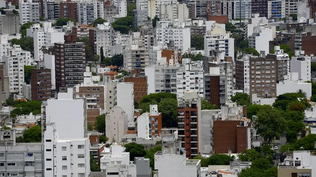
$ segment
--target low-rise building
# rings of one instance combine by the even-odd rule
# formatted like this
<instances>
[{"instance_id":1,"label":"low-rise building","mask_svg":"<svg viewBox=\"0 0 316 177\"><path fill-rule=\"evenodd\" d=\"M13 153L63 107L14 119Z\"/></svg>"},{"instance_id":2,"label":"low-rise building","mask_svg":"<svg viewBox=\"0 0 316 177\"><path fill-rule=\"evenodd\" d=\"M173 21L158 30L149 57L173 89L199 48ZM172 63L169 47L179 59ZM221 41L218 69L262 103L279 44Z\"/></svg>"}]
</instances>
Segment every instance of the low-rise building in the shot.
<instances>
[{"instance_id":1,"label":"low-rise building","mask_svg":"<svg viewBox=\"0 0 316 177\"><path fill-rule=\"evenodd\" d=\"M150 113L144 113L137 118L137 132L138 138L149 139L153 139L159 136L162 126L162 114L158 112L158 105L150 105Z\"/></svg>"}]
</instances>

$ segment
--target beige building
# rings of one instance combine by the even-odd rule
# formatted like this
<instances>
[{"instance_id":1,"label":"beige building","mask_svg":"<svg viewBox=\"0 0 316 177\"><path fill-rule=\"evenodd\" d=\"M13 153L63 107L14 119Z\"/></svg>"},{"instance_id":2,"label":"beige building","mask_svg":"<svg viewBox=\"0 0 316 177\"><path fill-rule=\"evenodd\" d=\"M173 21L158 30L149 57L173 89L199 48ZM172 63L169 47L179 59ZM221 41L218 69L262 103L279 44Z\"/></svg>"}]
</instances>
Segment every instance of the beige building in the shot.
<instances>
[{"instance_id":1,"label":"beige building","mask_svg":"<svg viewBox=\"0 0 316 177\"><path fill-rule=\"evenodd\" d=\"M111 109L110 113L106 115L106 137L108 137L110 142L114 142L118 143L122 141L121 140L124 134L126 133L127 129L127 114L123 111L121 107L115 106L115 107Z\"/></svg>"}]
</instances>

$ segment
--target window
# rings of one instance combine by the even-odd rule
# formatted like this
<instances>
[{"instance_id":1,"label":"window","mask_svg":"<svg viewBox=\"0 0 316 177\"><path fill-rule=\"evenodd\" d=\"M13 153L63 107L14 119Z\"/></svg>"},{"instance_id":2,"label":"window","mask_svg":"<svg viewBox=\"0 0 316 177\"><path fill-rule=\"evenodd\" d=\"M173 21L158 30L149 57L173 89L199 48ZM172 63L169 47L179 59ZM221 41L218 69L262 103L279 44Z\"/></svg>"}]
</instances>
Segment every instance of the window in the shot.
<instances>
[{"instance_id":1,"label":"window","mask_svg":"<svg viewBox=\"0 0 316 177\"><path fill-rule=\"evenodd\" d=\"M62 166L62 170L67 170L67 166Z\"/></svg>"},{"instance_id":2,"label":"window","mask_svg":"<svg viewBox=\"0 0 316 177\"><path fill-rule=\"evenodd\" d=\"M51 139L46 139L46 142L51 142Z\"/></svg>"},{"instance_id":3,"label":"window","mask_svg":"<svg viewBox=\"0 0 316 177\"><path fill-rule=\"evenodd\" d=\"M78 154L78 158L85 158L84 154Z\"/></svg>"},{"instance_id":4,"label":"window","mask_svg":"<svg viewBox=\"0 0 316 177\"><path fill-rule=\"evenodd\" d=\"M67 160L67 156L62 156L62 160L65 161Z\"/></svg>"},{"instance_id":5,"label":"window","mask_svg":"<svg viewBox=\"0 0 316 177\"><path fill-rule=\"evenodd\" d=\"M85 164L80 163L79 165L78 163L78 168L84 168L85 166Z\"/></svg>"},{"instance_id":6,"label":"window","mask_svg":"<svg viewBox=\"0 0 316 177\"><path fill-rule=\"evenodd\" d=\"M67 177L67 175L62 175L62 177Z\"/></svg>"},{"instance_id":7,"label":"window","mask_svg":"<svg viewBox=\"0 0 316 177\"><path fill-rule=\"evenodd\" d=\"M53 169L50 168L46 168L47 171L51 171Z\"/></svg>"},{"instance_id":8,"label":"window","mask_svg":"<svg viewBox=\"0 0 316 177\"><path fill-rule=\"evenodd\" d=\"M78 145L78 149L84 149L84 145Z\"/></svg>"},{"instance_id":9,"label":"window","mask_svg":"<svg viewBox=\"0 0 316 177\"><path fill-rule=\"evenodd\" d=\"M53 159L47 158L46 161L51 161Z\"/></svg>"},{"instance_id":10,"label":"window","mask_svg":"<svg viewBox=\"0 0 316 177\"><path fill-rule=\"evenodd\" d=\"M62 149L62 151L67 151L67 147L63 146Z\"/></svg>"},{"instance_id":11,"label":"window","mask_svg":"<svg viewBox=\"0 0 316 177\"><path fill-rule=\"evenodd\" d=\"M0 163L0 166L4 166L4 163Z\"/></svg>"},{"instance_id":12,"label":"window","mask_svg":"<svg viewBox=\"0 0 316 177\"><path fill-rule=\"evenodd\" d=\"M51 152L51 149L46 149L46 152Z\"/></svg>"},{"instance_id":13,"label":"window","mask_svg":"<svg viewBox=\"0 0 316 177\"><path fill-rule=\"evenodd\" d=\"M78 173L78 177L85 177L85 173Z\"/></svg>"},{"instance_id":14,"label":"window","mask_svg":"<svg viewBox=\"0 0 316 177\"><path fill-rule=\"evenodd\" d=\"M15 163L8 163L8 166L15 166Z\"/></svg>"}]
</instances>

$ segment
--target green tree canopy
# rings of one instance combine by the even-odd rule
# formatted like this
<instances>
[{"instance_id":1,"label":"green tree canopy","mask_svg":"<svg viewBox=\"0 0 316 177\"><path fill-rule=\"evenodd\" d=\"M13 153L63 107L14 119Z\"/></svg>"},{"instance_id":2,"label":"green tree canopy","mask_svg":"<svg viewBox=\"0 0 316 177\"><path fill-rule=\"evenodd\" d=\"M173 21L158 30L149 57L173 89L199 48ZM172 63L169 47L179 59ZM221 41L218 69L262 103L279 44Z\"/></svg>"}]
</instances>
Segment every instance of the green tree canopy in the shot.
<instances>
[{"instance_id":1,"label":"green tree canopy","mask_svg":"<svg viewBox=\"0 0 316 177\"><path fill-rule=\"evenodd\" d=\"M152 103L154 100L157 104L158 103L164 99L167 98L172 98L177 99L177 98L176 94L168 93L160 92L158 93L152 93L143 97L140 101L140 104L147 103Z\"/></svg>"},{"instance_id":2,"label":"green tree canopy","mask_svg":"<svg viewBox=\"0 0 316 177\"><path fill-rule=\"evenodd\" d=\"M134 161L134 158L137 157L144 157L146 155L146 151L143 145L138 144L134 142L130 142L132 143L125 144L126 152L129 152L130 154L130 160L133 161Z\"/></svg>"},{"instance_id":3,"label":"green tree canopy","mask_svg":"<svg viewBox=\"0 0 316 177\"><path fill-rule=\"evenodd\" d=\"M256 49L252 48L246 48L245 51L246 54L251 54L255 56L259 56L259 53Z\"/></svg>"},{"instance_id":4,"label":"green tree canopy","mask_svg":"<svg viewBox=\"0 0 316 177\"><path fill-rule=\"evenodd\" d=\"M127 33L131 30L133 21L133 17L131 16L125 16L127 17L123 17L118 19L114 22L111 24L114 30L117 31L118 31L123 34L129 34Z\"/></svg>"},{"instance_id":5,"label":"green tree canopy","mask_svg":"<svg viewBox=\"0 0 316 177\"><path fill-rule=\"evenodd\" d=\"M253 149L249 149L247 150L246 150L239 155L239 160L244 161L252 161L259 158L263 158L263 155L257 151Z\"/></svg>"},{"instance_id":6,"label":"green tree canopy","mask_svg":"<svg viewBox=\"0 0 316 177\"><path fill-rule=\"evenodd\" d=\"M94 159L92 154L90 154L90 171L94 172L99 171L101 171L99 166L95 160Z\"/></svg>"},{"instance_id":7,"label":"green tree canopy","mask_svg":"<svg viewBox=\"0 0 316 177\"><path fill-rule=\"evenodd\" d=\"M207 109L208 110L213 109L217 109L217 106L211 103L207 100L206 99L202 99L201 102L201 110L206 110Z\"/></svg>"},{"instance_id":8,"label":"green tree canopy","mask_svg":"<svg viewBox=\"0 0 316 177\"><path fill-rule=\"evenodd\" d=\"M26 30L27 32L27 28L28 29L34 24L36 23L33 22L29 22L24 24L20 27L20 32L23 38L24 37L25 37L27 33Z\"/></svg>"},{"instance_id":9,"label":"green tree canopy","mask_svg":"<svg viewBox=\"0 0 316 177\"><path fill-rule=\"evenodd\" d=\"M280 109L284 111L285 111L288 109L289 105L291 105L290 110L301 109L305 110L305 108L310 107L309 103L307 101L305 94L301 92L297 92L295 93L287 93L277 96L277 98L273 104L273 107ZM300 104L296 102L300 102L301 104ZM301 105L302 103L304 105Z\"/></svg>"},{"instance_id":10,"label":"green tree canopy","mask_svg":"<svg viewBox=\"0 0 316 177\"><path fill-rule=\"evenodd\" d=\"M316 71L316 63L315 62L311 62L311 71L314 72Z\"/></svg>"},{"instance_id":11,"label":"green tree canopy","mask_svg":"<svg viewBox=\"0 0 316 177\"><path fill-rule=\"evenodd\" d=\"M193 47L197 50L204 50L204 36L200 35L191 35L191 47Z\"/></svg>"},{"instance_id":12,"label":"green tree canopy","mask_svg":"<svg viewBox=\"0 0 316 177\"><path fill-rule=\"evenodd\" d=\"M247 106L251 104L250 102L250 98L248 94L246 93L236 93L236 95L231 98L232 101L237 103L238 105Z\"/></svg>"},{"instance_id":13,"label":"green tree canopy","mask_svg":"<svg viewBox=\"0 0 316 177\"><path fill-rule=\"evenodd\" d=\"M266 106L259 110L259 111L256 116L252 118L254 126L257 131L257 133L261 135L266 143L270 144L274 138L278 138L282 135L281 134L285 132L287 127L287 123L285 119L282 116L279 110L270 106Z\"/></svg>"},{"instance_id":14,"label":"green tree canopy","mask_svg":"<svg viewBox=\"0 0 316 177\"><path fill-rule=\"evenodd\" d=\"M103 114L101 115L97 117L96 116L96 120L94 126L96 130L100 133L106 134L105 133L105 116L107 115Z\"/></svg>"},{"instance_id":15,"label":"green tree canopy","mask_svg":"<svg viewBox=\"0 0 316 177\"><path fill-rule=\"evenodd\" d=\"M104 24L102 23L106 22L108 21L101 18L96 18L98 19L94 20L93 25L95 27L99 24Z\"/></svg>"},{"instance_id":16,"label":"green tree canopy","mask_svg":"<svg viewBox=\"0 0 316 177\"><path fill-rule=\"evenodd\" d=\"M214 154L213 156L206 158L199 156L194 157L194 159L200 159L201 161L201 167L208 167L210 165L229 165L231 160L232 160L232 157L228 155L222 154Z\"/></svg>"},{"instance_id":17,"label":"green tree canopy","mask_svg":"<svg viewBox=\"0 0 316 177\"><path fill-rule=\"evenodd\" d=\"M153 170L154 168L154 157L155 153L162 150L162 147L161 146L158 146L151 148L147 151L146 149L146 153L145 158L149 158L150 160L150 166Z\"/></svg>"},{"instance_id":18,"label":"green tree canopy","mask_svg":"<svg viewBox=\"0 0 316 177\"><path fill-rule=\"evenodd\" d=\"M15 104L13 106L15 109L11 111L10 116L14 118L19 115L27 115L31 113L31 111L34 115L41 114L41 102L39 101L29 101L25 102L15 102Z\"/></svg>"},{"instance_id":19,"label":"green tree canopy","mask_svg":"<svg viewBox=\"0 0 316 177\"><path fill-rule=\"evenodd\" d=\"M33 68L36 68L36 66L26 66L25 64L24 69L24 81L28 84L30 84L31 78L31 73Z\"/></svg>"},{"instance_id":20,"label":"green tree canopy","mask_svg":"<svg viewBox=\"0 0 316 177\"><path fill-rule=\"evenodd\" d=\"M58 18L55 25L58 26L62 26L67 25L68 21L71 21L76 23L76 21L70 18L64 18L60 17L62 18Z\"/></svg>"},{"instance_id":21,"label":"green tree canopy","mask_svg":"<svg viewBox=\"0 0 316 177\"><path fill-rule=\"evenodd\" d=\"M30 51L33 55L34 51L34 42L32 37L23 37L20 39L15 39L17 38L12 39L11 44L14 45L20 45L20 46L23 50Z\"/></svg>"},{"instance_id":22,"label":"green tree canopy","mask_svg":"<svg viewBox=\"0 0 316 177\"><path fill-rule=\"evenodd\" d=\"M251 118L258 113L261 109L265 107L270 107L267 105L260 105L255 104L247 106L247 116L249 119L253 119Z\"/></svg>"},{"instance_id":23,"label":"green tree canopy","mask_svg":"<svg viewBox=\"0 0 316 177\"><path fill-rule=\"evenodd\" d=\"M132 18L133 14L133 10L136 9L136 3L128 3L127 8L127 16L131 16Z\"/></svg>"},{"instance_id":24,"label":"green tree canopy","mask_svg":"<svg viewBox=\"0 0 316 177\"><path fill-rule=\"evenodd\" d=\"M34 126L24 131L23 136L24 142L30 143L31 142L41 142L42 135L41 134L41 127L39 126Z\"/></svg>"},{"instance_id":25,"label":"green tree canopy","mask_svg":"<svg viewBox=\"0 0 316 177\"><path fill-rule=\"evenodd\" d=\"M177 100L172 98L164 98L158 105L158 109L162 114L162 126L165 127L173 127L177 126L177 116L178 114L177 109L178 107Z\"/></svg>"},{"instance_id":26,"label":"green tree canopy","mask_svg":"<svg viewBox=\"0 0 316 177\"><path fill-rule=\"evenodd\" d=\"M90 45L90 41L89 37L83 37L76 40L79 42L83 42L85 45L85 52L86 60L89 61L95 61L93 50L91 46Z\"/></svg>"},{"instance_id":27,"label":"green tree canopy","mask_svg":"<svg viewBox=\"0 0 316 177\"><path fill-rule=\"evenodd\" d=\"M111 59L111 64L118 67L118 68L123 66L124 58L122 54L116 54L118 55L114 55Z\"/></svg>"}]
</instances>

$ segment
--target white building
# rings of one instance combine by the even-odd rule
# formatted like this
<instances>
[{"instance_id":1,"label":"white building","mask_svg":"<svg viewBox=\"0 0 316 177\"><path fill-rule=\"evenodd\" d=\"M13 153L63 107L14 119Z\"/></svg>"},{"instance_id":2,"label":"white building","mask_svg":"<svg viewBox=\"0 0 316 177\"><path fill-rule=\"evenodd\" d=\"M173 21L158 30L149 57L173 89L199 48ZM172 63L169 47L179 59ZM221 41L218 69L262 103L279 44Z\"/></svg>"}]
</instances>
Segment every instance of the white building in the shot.
<instances>
[{"instance_id":1,"label":"white building","mask_svg":"<svg viewBox=\"0 0 316 177\"><path fill-rule=\"evenodd\" d=\"M56 88L55 70L55 55L44 54L44 64L45 68L52 70L51 71L51 80L52 90L55 90Z\"/></svg>"},{"instance_id":2,"label":"white building","mask_svg":"<svg viewBox=\"0 0 316 177\"><path fill-rule=\"evenodd\" d=\"M177 130L166 129L162 129L161 135L162 141L162 150L161 152L157 152L154 157L155 161L155 169L158 170L158 177L164 177L168 176L177 177L187 177L200 176L201 170L200 171L201 165L201 160L195 159L187 159L185 155L185 150L181 147L179 142L178 141L178 135Z\"/></svg>"},{"instance_id":3,"label":"white building","mask_svg":"<svg viewBox=\"0 0 316 177\"><path fill-rule=\"evenodd\" d=\"M105 57L110 57L111 55L111 51L112 47L114 44L114 34L115 32L111 26L112 25L108 22L104 22L103 24L98 24L96 28L94 30L95 46L94 48L97 55L100 55L101 49L101 48L103 49L103 53Z\"/></svg>"},{"instance_id":4,"label":"white building","mask_svg":"<svg viewBox=\"0 0 316 177\"><path fill-rule=\"evenodd\" d=\"M226 33L226 31L224 27L216 23L215 23L208 27L207 25L207 33L204 37L204 55L207 56L212 56L211 52L216 51L224 52L225 54L225 56L229 56L233 58L234 61L234 37L233 39L230 35L230 33ZM209 31L208 28L211 28Z\"/></svg>"},{"instance_id":5,"label":"white building","mask_svg":"<svg viewBox=\"0 0 316 177\"><path fill-rule=\"evenodd\" d=\"M45 158L44 167L46 177L63 176L87 177L90 173L90 152L89 154L90 146L89 139L87 135L86 110L86 103L84 99L73 99L74 90L72 88L68 88L68 93L58 93L58 99L51 99L47 100L47 105L43 112L45 111L43 123L47 122L44 128L44 134L43 138L44 144L44 156Z\"/></svg>"},{"instance_id":6,"label":"white building","mask_svg":"<svg viewBox=\"0 0 316 177\"><path fill-rule=\"evenodd\" d=\"M201 64L202 63L191 63L190 59L182 59L182 64L184 65L177 73L177 97L178 99L183 97L184 96L184 92L189 91L193 91L197 92L197 93L200 98L204 98L204 75L203 68Z\"/></svg>"},{"instance_id":7,"label":"white building","mask_svg":"<svg viewBox=\"0 0 316 177\"><path fill-rule=\"evenodd\" d=\"M110 113L106 115L106 128L105 126L106 131L106 135L109 139L110 142L114 142L118 143L121 142L123 135L126 133L127 129L127 114L123 111L121 107L117 106L116 106L111 109Z\"/></svg>"},{"instance_id":8,"label":"white building","mask_svg":"<svg viewBox=\"0 0 316 177\"><path fill-rule=\"evenodd\" d=\"M250 18L251 18L251 13L252 15L251 8L251 0L235 0L234 3L234 15L235 19L241 19L246 20Z\"/></svg>"},{"instance_id":9,"label":"white building","mask_svg":"<svg viewBox=\"0 0 316 177\"><path fill-rule=\"evenodd\" d=\"M260 14L252 14L252 18L248 20L250 21L248 22L247 27L247 37L251 36L253 34L254 28L255 27L261 24L264 25L268 24L268 19L265 17L259 17Z\"/></svg>"},{"instance_id":10,"label":"white building","mask_svg":"<svg viewBox=\"0 0 316 177\"><path fill-rule=\"evenodd\" d=\"M31 53L29 51L25 51L18 45L13 45L12 48L8 49L8 55L2 57L2 61L5 62L5 74L9 79L9 89L11 93L15 93L22 94L22 89L24 81L24 66L27 65L32 65L33 61L31 57Z\"/></svg>"},{"instance_id":11,"label":"white building","mask_svg":"<svg viewBox=\"0 0 316 177\"><path fill-rule=\"evenodd\" d=\"M161 118L161 113L158 112L158 105L150 105L150 113L147 112L140 115L137 119L137 137L148 140L146 139L153 139L157 137L161 128L161 127L158 126L162 124L161 119L159 120L159 116Z\"/></svg>"},{"instance_id":12,"label":"white building","mask_svg":"<svg viewBox=\"0 0 316 177\"><path fill-rule=\"evenodd\" d=\"M304 56L304 54L301 50L301 55L297 55L292 57L290 61L290 72L297 72L298 74L298 80L305 82L311 80L311 57L309 56ZM297 51L296 53L298 53Z\"/></svg>"},{"instance_id":13,"label":"white building","mask_svg":"<svg viewBox=\"0 0 316 177\"><path fill-rule=\"evenodd\" d=\"M180 24L178 25L171 21L158 21L157 24L156 31L156 35L157 43L161 43L168 44L175 48L176 49L181 50L183 53L189 51L189 50L191 46L191 41L190 28L184 27L184 24Z\"/></svg>"},{"instance_id":14,"label":"white building","mask_svg":"<svg viewBox=\"0 0 316 177\"><path fill-rule=\"evenodd\" d=\"M118 17L126 17L127 15L127 1L125 0L114 0L114 5L117 9Z\"/></svg>"},{"instance_id":15,"label":"white building","mask_svg":"<svg viewBox=\"0 0 316 177\"><path fill-rule=\"evenodd\" d=\"M248 39L249 43L249 47L252 48L256 49L259 53L262 51L264 51L266 55L270 53L269 42L273 40L274 39L276 30L275 31L275 26L261 25L257 25L257 26L253 28L253 33Z\"/></svg>"},{"instance_id":16,"label":"white building","mask_svg":"<svg viewBox=\"0 0 316 177\"><path fill-rule=\"evenodd\" d=\"M19 1L19 8L20 24L22 25L29 22L38 22L40 21L39 16L40 18L39 11L39 3L34 3L30 0L25 2L23 1Z\"/></svg>"},{"instance_id":17,"label":"white building","mask_svg":"<svg viewBox=\"0 0 316 177\"><path fill-rule=\"evenodd\" d=\"M114 175L114 176L127 177L136 177L136 167L135 165L130 163L130 156L129 152L125 152L125 147L124 147L120 145L114 144L109 148L105 148L103 152L104 156L100 158L100 167L101 171L106 173L107 176Z\"/></svg>"},{"instance_id":18,"label":"white building","mask_svg":"<svg viewBox=\"0 0 316 177\"><path fill-rule=\"evenodd\" d=\"M79 2L77 3L78 7L78 15L79 23L82 24L86 25L90 23L93 23L96 18L97 20L97 16L95 16L95 3L91 1L86 1L82 2Z\"/></svg>"},{"instance_id":19,"label":"white building","mask_svg":"<svg viewBox=\"0 0 316 177\"><path fill-rule=\"evenodd\" d=\"M312 95L312 87L311 83L307 83L298 79L298 73L292 72L289 79L286 78L285 80L278 83L277 82L276 88L277 96L281 95L285 93L292 93L299 92L300 90L304 93L306 93L306 96L308 100Z\"/></svg>"},{"instance_id":20,"label":"white building","mask_svg":"<svg viewBox=\"0 0 316 177\"><path fill-rule=\"evenodd\" d=\"M11 47L9 41L8 43L8 39L9 35L0 35L0 57L2 60L2 57L8 55L8 51L10 50L7 50Z\"/></svg>"},{"instance_id":21,"label":"white building","mask_svg":"<svg viewBox=\"0 0 316 177\"><path fill-rule=\"evenodd\" d=\"M182 4L176 3L174 4L162 4L157 8L160 8L159 13L160 13L159 16L160 19L170 20L172 21L178 18L179 22L183 22L187 19L189 18L189 11L186 4Z\"/></svg>"},{"instance_id":22,"label":"white building","mask_svg":"<svg viewBox=\"0 0 316 177\"><path fill-rule=\"evenodd\" d=\"M148 51L143 45L139 44L143 42L135 39L134 44L133 44L128 47L123 51L124 61L124 66L125 70L132 71L130 70L137 69L141 69L141 75L145 75L145 67L149 65L149 56Z\"/></svg>"},{"instance_id":23,"label":"white building","mask_svg":"<svg viewBox=\"0 0 316 177\"><path fill-rule=\"evenodd\" d=\"M94 2L93 0L94 6L94 17L96 18L100 18L104 19L105 18L104 14L105 16L104 7L104 3L103 1L99 1L95 0Z\"/></svg>"},{"instance_id":24,"label":"white building","mask_svg":"<svg viewBox=\"0 0 316 177\"><path fill-rule=\"evenodd\" d=\"M123 111L127 114L128 118L128 123L134 123L134 83L124 82L117 84L117 106L121 107Z\"/></svg>"}]
</instances>

